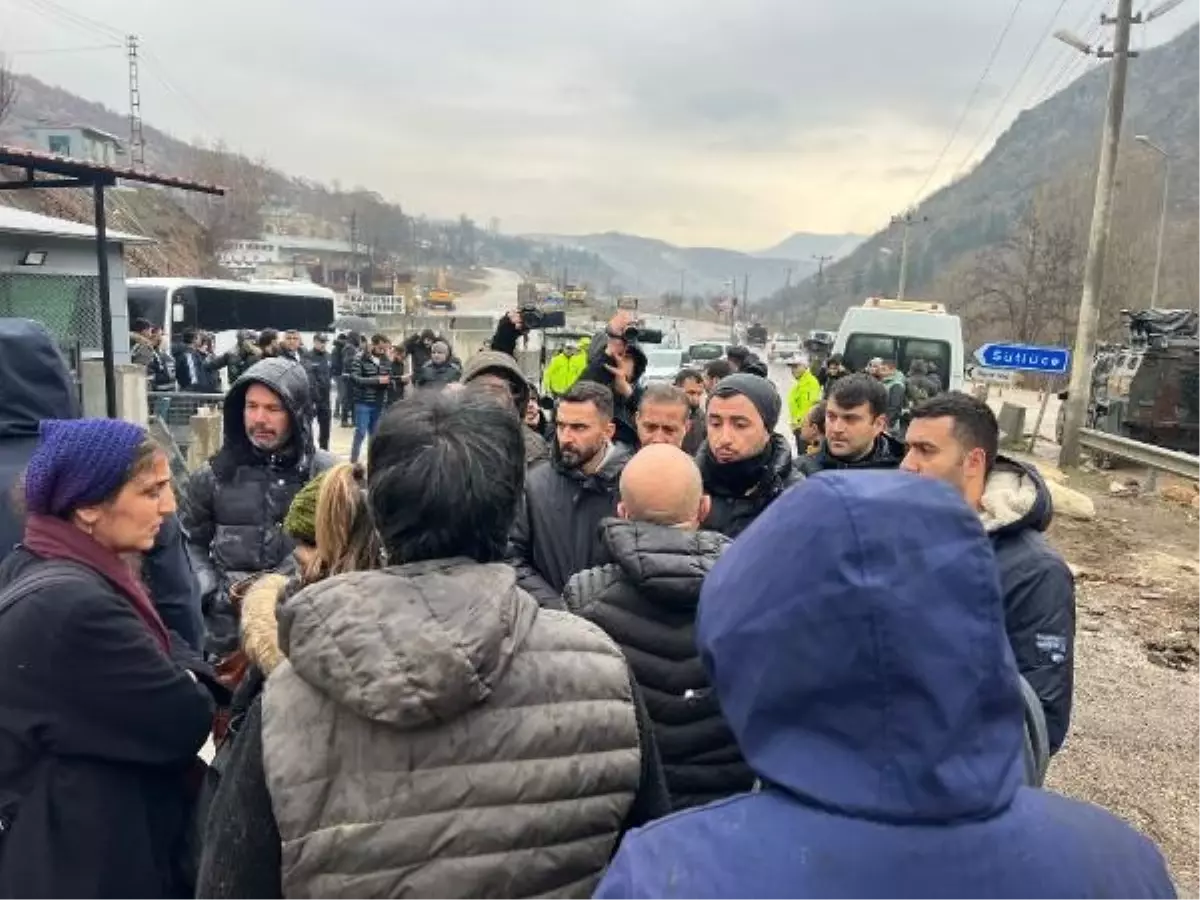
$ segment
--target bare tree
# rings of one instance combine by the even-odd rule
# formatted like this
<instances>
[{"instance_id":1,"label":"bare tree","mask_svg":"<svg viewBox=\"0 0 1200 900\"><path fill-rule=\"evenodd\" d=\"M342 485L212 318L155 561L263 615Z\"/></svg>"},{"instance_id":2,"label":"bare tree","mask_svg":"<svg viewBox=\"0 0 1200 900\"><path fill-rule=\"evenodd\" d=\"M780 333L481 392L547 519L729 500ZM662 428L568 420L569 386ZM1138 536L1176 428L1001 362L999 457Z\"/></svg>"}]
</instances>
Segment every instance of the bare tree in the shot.
<instances>
[{"instance_id":1,"label":"bare tree","mask_svg":"<svg viewBox=\"0 0 1200 900\"><path fill-rule=\"evenodd\" d=\"M19 95L19 85L17 77L13 72L7 58L0 53L0 125L4 122L12 112Z\"/></svg>"},{"instance_id":2,"label":"bare tree","mask_svg":"<svg viewBox=\"0 0 1200 900\"><path fill-rule=\"evenodd\" d=\"M204 229L205 266L210 272L217 269L217 254L228 241L239 239L254 239L260 236L263 224L262 209L266 199L265 170L245 157L230 151L219 141L210 148L197 148L188 173L199 180L216 184L227 189L224 197L188 193L181 200L187 211Z\"/></svg>"}]
</instances>

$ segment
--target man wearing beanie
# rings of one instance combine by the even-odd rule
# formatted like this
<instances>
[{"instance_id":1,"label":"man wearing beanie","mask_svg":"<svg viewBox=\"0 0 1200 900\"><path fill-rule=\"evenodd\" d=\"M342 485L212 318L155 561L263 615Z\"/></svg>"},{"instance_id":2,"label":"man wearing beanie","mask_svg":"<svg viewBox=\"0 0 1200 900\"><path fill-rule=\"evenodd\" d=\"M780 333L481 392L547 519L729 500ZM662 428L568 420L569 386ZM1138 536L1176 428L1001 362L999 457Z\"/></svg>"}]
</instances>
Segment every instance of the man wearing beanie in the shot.
<instances>
[{"instance_id":1,"label":"man wearing beanie","mask_svg":"<svg viewBox=\"0 0 1200 900\"><path fill-rule=\"evenodd\" d=\"M463 369L461 381L464 385L474 385L495 394L511 405L515 413L523 419L530 399L532 389L514 359L505 353L489 350L478 353L469 359ZM525 458L527 467L550 458L550 450L544 438L532 429L526 427L523 431L525 446Z\"/></svg>"},{"instance_id":2,"label":"man wearing beanie","mask_svg":"<svg viewBox=\"0 0 1200 900\"><path fill-rule=\"evenodd\" d=\"M711 509L702 527L735 538L782 493L804 477L794 468L792 451L785 437L775 433L782 405L778 392L770 381L755 374L740 372L723 378L714 389L707 408L707 438L697 455L705 491L712 499Z\"/></svg>"},{"instance_id":3,"label":"man wearing beanie","mask_svg":"<svg viewBox=\"0 0 1200 900\"><path fill-rule=\"evenodd\" d=\"M282 526L293 498L313 477L333 465L334 457L326 451L315 450L310 421L305 413L309 406L309 378L303 366L280 357L257 362L231 386L224 403L224 443L219 453L190 477L183 501L183 524L189 540L189 551L201 585L208 636L207 650L221 657L237 646L237 613L230 600L229 589L244 578L264 572L291 570L293 542Z\"/></svg>"}]
</instances>

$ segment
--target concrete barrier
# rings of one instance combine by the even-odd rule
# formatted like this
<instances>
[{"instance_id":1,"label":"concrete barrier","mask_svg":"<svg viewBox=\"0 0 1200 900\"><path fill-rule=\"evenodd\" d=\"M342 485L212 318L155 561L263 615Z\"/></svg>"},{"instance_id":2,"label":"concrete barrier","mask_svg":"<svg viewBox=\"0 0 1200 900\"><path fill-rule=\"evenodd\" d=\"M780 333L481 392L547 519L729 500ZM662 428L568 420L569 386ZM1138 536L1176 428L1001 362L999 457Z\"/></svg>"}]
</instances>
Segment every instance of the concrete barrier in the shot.
<instances>
[{"instance_id":1,"label":"concrete barrier","mask_svg":"<svg viewBox=\"0 0 1200 900\"><path fill-rule=\"evenodd\" d=\"M222 441L222 424L223 416L220 410L201 407L190 419L189 426L191 438L187 448L187 469L192 473L202 466L219 451Z\"/></svg>"},{"instance_id":2,"label":"concrete barrier","mask_svg":"<svg viewBox=\"0 0 1200 900\"><path fill-rule=\"evenodd\" d=\"M147 379L144 367L131 364L115 364L117 417L144 426L148 423L149 417L147 398ZM104 366L103 360L84 360L81 366L80 374L82 387L82 412L86 418L107 418Z\"/></svg>"}]
</instances>

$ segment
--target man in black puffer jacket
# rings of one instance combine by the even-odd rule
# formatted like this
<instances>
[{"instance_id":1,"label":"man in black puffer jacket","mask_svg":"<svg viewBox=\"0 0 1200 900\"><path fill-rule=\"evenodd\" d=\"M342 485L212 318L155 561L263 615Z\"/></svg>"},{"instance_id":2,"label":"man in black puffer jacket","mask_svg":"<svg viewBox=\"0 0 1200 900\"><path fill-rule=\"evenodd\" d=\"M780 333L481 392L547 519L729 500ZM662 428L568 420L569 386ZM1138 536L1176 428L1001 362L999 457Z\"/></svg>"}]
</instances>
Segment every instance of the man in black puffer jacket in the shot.
<instances>
[{"instance_id":1,"label":"man in black puffer jacket","mask_svg":"<svg viewBox=\"0 0 1200 900\"><path fill-rule=\"evenodd\" d=\"M741 372L723 378L714 389L707 408L707 438L696 457L706 493L711 497L711 509L703 524L704 528L735 539L785 490L804 478L796 468L789 442L775 431L782 405L778 392L770 381L757 375Z\"/></svg>"},{"instance_id":2,"label":"man in black puffer jacket","mask_svg":"<svg viewBox=\"0 0 1200 900\"><path fill-rule=\"evenodd\" d=\"M600 626L621 646L645 699L662 759L673 810L696 806L749 790L755 782L723 717L700 660L695 637L695 619L703 580L731 541L717 533L698 530L710 507L693 459L671 445L647 445L625 467L620 480L619 517L603 520L600 535L614 563L586 570L573 576L563 593L567 608Z\"/></svg>"},{"instance_id":3,"label":"man in black puffer jacket","mask_svg":"<svg viewBox=\"0 0 1200 900\"><path fill-rule=\"evenodd\" d=\"M308 372L301 365L279 357L256 363L231 386L224 403L224 443L218 454L190 477L182 501L182 521L192 562L200 583L208 635L207 650L222 656L237 645L237 616L229 597L229 587L246 577L268 571L284 571L292 566L292 543L281 526L294 496L313 476L331 466L335 459L327 452L314 449L310 421L305 414L310 404Z\"/></svg>"}]
</instances>

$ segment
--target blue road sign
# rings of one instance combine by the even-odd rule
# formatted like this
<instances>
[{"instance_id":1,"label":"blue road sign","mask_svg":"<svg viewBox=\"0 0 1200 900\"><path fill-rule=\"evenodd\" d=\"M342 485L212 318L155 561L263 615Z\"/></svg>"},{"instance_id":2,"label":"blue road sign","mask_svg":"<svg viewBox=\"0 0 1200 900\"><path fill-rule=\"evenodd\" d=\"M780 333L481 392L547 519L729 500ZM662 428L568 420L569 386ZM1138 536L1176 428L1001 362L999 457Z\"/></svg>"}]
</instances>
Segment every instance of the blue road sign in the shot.
<instances>
[{"instance_id":1,"label":"blue road sign","mask_svg":"<svg viewBox=\"0 0 1200 900\"><path fill-rule=\"evenodd\" d=\"M1065 348L996 343L986 343L974 352L979 363L991 369L1034 372L1049 374L1066 374L1070 367L1070 351Z\"/></svg>"}]
</instances>

